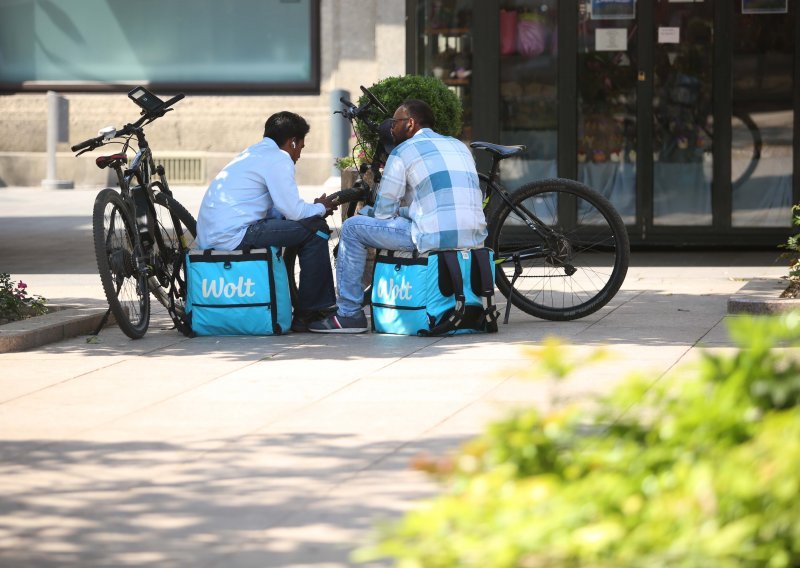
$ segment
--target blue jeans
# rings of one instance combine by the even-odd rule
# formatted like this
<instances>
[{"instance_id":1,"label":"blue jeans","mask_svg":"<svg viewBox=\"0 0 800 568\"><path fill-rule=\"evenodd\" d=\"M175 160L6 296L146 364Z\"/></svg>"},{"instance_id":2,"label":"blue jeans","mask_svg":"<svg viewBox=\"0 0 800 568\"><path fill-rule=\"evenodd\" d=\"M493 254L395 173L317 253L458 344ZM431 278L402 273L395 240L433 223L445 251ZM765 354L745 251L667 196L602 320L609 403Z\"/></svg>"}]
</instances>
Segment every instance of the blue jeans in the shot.
<instances>
[{"instance_id":1,"label":"blue jeans","mask_svg":"<svg viewBox=\"0 0 800 568\"><path fill-rule=\"evenodd\" d=\"M300 271L297 302L294 307L296 312L319 310L332 306L335 302L335 291L328 244L328 240L313 233L299 222L280 219L264 219L249 226L239 247L265 248L269 246L296 248Z\"/></svg>"},{"instance_id":2,"label":"blue jeans","mask_svg":"<svg viewBox=\"0 0 800 568\"><path fill-rule=\"evenodd\" d=\"M366 268L367 251L368 247L391 250L411 251L415 248L411 238L411 220L401 217L390 219L377 219L367 216L357 215L346 220L342 225L336 271L338 290L337 306L339 316L352 317L361 313L364 294L362 278Z\"/></svg>"}]
</instances>

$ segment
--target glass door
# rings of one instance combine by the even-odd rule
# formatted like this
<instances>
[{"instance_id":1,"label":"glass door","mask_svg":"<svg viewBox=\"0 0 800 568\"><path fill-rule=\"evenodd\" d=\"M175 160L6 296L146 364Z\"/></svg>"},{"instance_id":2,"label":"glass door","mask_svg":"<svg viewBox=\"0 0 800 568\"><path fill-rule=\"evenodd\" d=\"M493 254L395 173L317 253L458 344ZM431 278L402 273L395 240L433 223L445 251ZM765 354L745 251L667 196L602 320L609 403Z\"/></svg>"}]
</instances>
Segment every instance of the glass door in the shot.
<instances>
[{"instance_id":1,"label":"glass door","mask_svg":"<svg viewBox=\"0 0 800 568\"><path fill-rule=\"evenodd\" d=\"M636 4L634 0L611 2L599 2L595 0L581 0L578 5L578 52L577 56L578 114L577 149L578 179L601 193L610 200L627 224L635 223L636 207L637 134Z\"/></svg>"},{"instance_id":2,"label":"glass door","mask_svg":"<svg viewBox=\"0 0 800 568\"><path fill-rule=\"evenodd\" d=\"M713 140L714 136L712 94L714 19L714 1L708 0L703 2L677 3L671 0L657 0L654 10L653 83L654 93L652 105L653 171L653 225L702 226L712 224Z\"/></svg>"},{"instance_id":3,"label":"glass door","mask_svg":"<svg viewBox=\"0 0 800 568\"><path fill-rule=\"evenodd\" d=\"M733 17L733 95L731 165L732 223L733 227L787 227L791 221L793 177L793 128L794 124L793 95L796 83L794 75L794 42L795 2L785 0L760 3L738 2Z\"/></svg>"},{"instance_id":4,"label":"glass door","mask_svg":"<svg viewBox=\"0 0 800 568\"><path fill-rule=\"evenodd\" d=\"M453 90L463 103L463 122L461 138L467 141L471 140L473 119L472 114L473 75L472 46L472 20L473 12L471 0L422 0L419 5L419 18L422 32L419 37L417 68L425 75L432 75L440 79Z\"/></svg>"},{"instance_id":5,"label":"glass door","mask_svg":"<svg viewBox=\"0 0 800 568\"><path fill-rule=\"evenodd\" d=\"M510 145L522 144L527 147L526 156L503 162L502 173L504 183L510 190L532 180L557 177L558 107L558 51L557 44L558 0L510 0L501 3L499 14L499 99L500 143Z\"/></svg>"}]
</instances>

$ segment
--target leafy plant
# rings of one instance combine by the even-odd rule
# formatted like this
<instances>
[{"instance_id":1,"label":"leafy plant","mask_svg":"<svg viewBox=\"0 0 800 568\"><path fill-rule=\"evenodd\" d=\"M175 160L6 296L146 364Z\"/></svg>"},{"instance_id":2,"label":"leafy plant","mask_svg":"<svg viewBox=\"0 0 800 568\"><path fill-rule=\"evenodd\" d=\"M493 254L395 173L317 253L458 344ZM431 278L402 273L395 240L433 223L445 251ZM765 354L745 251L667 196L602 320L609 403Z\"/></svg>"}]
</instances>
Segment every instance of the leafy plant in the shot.
<instances>
[{"instance_id":1,"label":"leafy plant","mask_svg":"<svg viewBox=\"0 0 800 568\"><path fill-rule=\"evenodd\" d=\"M20 320L31 316L40 315L46 313L47 309L45 305L46 299L40 296L28 296L27 285L21 281L15 283L11 280L11 276L6 273L0 273L0 323Z\"/></svg>"},{"instance_id":2,"label":"leafy plant","mask_svg":"<svg viewBox=\"0 0 800 568\"><path fill-rule=\"evenodd\" d=\"M800 312L767 318L738 318L730 323L731 335L740 348L734 355L705 353L700 361L669 381L643 376L631 378L591 410L576 406L559 408L546 415L527 409L489 427L482 436L464 445L454 457L419 464L442 480L446 492L397 522L380 527L376 543L356 553L357 561L392 556L400 566L467 567L638 567L642 566L719 567L790 567L800 565L800 478L800 362L796 350L783 348L800 344ZM542 360L551 377L564 375L563 358L549 356Z\"/></svg>"},{"instance_id":3,"label":"leafy plant","mask_svg":"<svg viewBox=\"0 0 800 568\"><path fill-rule=\"evenodd\" d=\"M458 136L462 128L462 104L458 96L439 79L429 76L408 75L386 78L368 88L384 105L391 114L407 99L416 99L423 100L431 106L435 119L434 131L449 136ZM357 122L355 127L367 158L371 160L378 142L377 136L360 123ZM378 124L392 115L386 116L373 107L371 116L372 120ZM358 99L359 106L368 102L365 94Z\"/></svg>"},{"instance_id":4,"label":"leafy plant","mask_svg":"<svg viewBox=\"0 0 800 568\"><path fill-rule=\"evenodd\" d=\"M800 282L800 232L789 237L786 244L780 245L781 248L787 249L791 251L783 254L789 258L789 279L795 282ZM794 205L792 209L793 213L793 226L800 226L800 205Z\"/></svg>"},{"instance_id":5,"label":"leafy plant","mask_svg":"<svg viewBox=\"0 0 800 568\"><path fill-rule=\"evenodd\" d=\"M360 150L356 155L355 151L352 156L341 157L334 160L334 164L337 169L341 171L353 167L357 168L366 162L366 157L364 151Z\"/></svg>"}]
</instances>

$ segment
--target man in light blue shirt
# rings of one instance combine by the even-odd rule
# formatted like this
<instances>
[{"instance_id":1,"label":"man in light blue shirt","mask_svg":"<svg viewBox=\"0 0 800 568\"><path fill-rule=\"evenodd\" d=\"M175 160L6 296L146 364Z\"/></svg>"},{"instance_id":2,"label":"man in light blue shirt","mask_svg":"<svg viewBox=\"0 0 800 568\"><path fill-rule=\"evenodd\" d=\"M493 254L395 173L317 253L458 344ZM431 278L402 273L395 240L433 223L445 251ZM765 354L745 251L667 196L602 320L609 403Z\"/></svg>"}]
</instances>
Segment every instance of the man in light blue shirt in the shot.
<instances>
[{"instance_id":1,"label":"man in light blue shirt","mask_svg":"<svg viewBox=\"0 0 800 568\"><path fill-rule=\"evenodd\" d=\"M381 249L425 252L439 250L481 248L487 235L478 176L472 154L460 140L433 132L434 113L426 102L408 99L396 111L392 120L392 135L397 145L387 160L373 211L368 215L360 215L346 220L342 227L336 273L338 286L337 313L309 325L309 331L323 333L358 333L367 331L367 321L361 305L363 297L362 277L365 270L368 246Z\"/></svg>"},{"instance_id":2,"label":"man in light blue shirt","mask_svg":"<svg viewBox=\"0 0 800 568\"><path fill-rule=\"evenodd\" d=\"M306 331L308 322L323 316L325 310L335 303L335 293L327 240L319 235L328 229L323 219L337 207L325 194L308 204L301 198L295 179L295 164L299 159L310 127L301 116L284 110L273 115L265 122L264 139L246 149L225 166L211 183L202 201L197 219L197 241L202 249L233 250L245 248L292 247L297 248L300 267L300 280L292 330Z\"/></svg>"}]
</instances>

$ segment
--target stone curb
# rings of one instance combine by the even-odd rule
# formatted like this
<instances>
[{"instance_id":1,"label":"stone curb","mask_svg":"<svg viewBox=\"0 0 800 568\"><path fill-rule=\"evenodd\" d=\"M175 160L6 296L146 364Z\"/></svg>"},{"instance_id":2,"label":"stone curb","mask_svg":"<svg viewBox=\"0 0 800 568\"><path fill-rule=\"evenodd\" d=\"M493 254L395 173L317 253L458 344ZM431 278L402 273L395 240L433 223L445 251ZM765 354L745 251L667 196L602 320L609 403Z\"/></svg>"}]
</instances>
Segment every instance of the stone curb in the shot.
<instances>
[{"instance_id":1,"label":"stone curb","mask_svg":"<svg viewBox=\"0 0 800 568\"><path fill-rule=\"evenodd\" d=\"M800 299L780 298L781 294L786 290L788 283L785 279L751 279L739 292L728 299L728 314L745 314L760 315L775 314L800 309Z\"/></svg>"},{"instance_id":2,"label":"stone curb","mask_svg":"<svg viewBox=\"0 0 800 568\"><path fill-rule=\"evenodd\" d=\"M61 306L49 306L53 311L48 314L0 326L0 353L22 351L95 331L106 311L104 308ZM780 298L780 294L787 288L786 279L752 279L746 283L739 292L729 298L727 308L728 314L747 314L760 315L780 313L796 309L800 310L800 299ZM114 324L113 315L107 325Z\"/></svg>"},{"instance_id":3,"label":"stone curb","mask_svg":"<svg viewBox=\"0 0 800 568\"><path fill-rule=\"evenodd\" d=\"M102 308L74 307L70 306L48 306L52 311L48 314L6 324L0 326L0 353L16 352L25 350L77 336L94 332L104 316L106 309ZM114 322L113 316L109 318L109 324Z\"/></svg>"}]
</instances>

